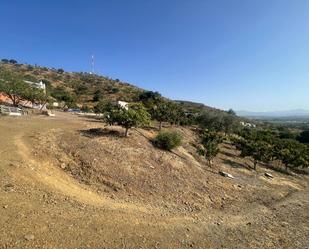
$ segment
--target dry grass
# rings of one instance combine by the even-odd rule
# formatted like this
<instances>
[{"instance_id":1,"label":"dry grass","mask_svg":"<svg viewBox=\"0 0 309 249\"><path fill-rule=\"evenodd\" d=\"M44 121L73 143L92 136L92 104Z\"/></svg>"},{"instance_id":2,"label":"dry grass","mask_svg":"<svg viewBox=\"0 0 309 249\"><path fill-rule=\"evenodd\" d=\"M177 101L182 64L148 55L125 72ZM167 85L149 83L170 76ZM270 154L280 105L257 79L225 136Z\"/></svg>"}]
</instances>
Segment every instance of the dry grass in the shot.
<instances>
[{"instance_id":1,"label":"dry grass","mask_svg":"<svg viewBox=\"0 0 309 249\"><path fill-rule=\"evenodd\" d=\"M170 127L183 135L184 141L182 146L170 153L154 148L150 140L157 133L156 129L144 129L132 130L129 138L123 138L123 130L119 127L106 127L103 123L58 112L56 117L31 116L19 118L5 117L1 118L0 127L1 140L0 147L1 158L0 171L0 248L60 248L178 248L287 248L306 248L308 244L308 218L309 211L308 180L307 176L292 176L273 171L260 165L257 173L249 168L250 162L238 157L238 152L228 144L222 144L221 152L215 160L213 168L208 167L204 159L196 154L195 146L197 138L193 130L188 128ZM232 180L218 175L219 170L227 171L236 177ZM264 176L264 172L270 172L275 178L269 179ZM32 240L26 240L25 235L33 235Z\"/></svg>"}]
</instances>

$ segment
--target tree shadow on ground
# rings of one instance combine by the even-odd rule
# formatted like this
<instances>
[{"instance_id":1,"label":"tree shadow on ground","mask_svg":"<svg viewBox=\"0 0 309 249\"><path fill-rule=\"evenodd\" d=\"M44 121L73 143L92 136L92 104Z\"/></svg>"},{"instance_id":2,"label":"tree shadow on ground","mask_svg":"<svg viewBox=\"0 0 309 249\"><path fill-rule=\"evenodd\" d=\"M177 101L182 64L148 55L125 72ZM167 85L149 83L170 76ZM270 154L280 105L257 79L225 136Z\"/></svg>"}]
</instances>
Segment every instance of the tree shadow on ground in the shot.
<instances>
[{"instance_id":1,"label":"tree shadow on ground","mask_svg":"<svg viewBox=\"0 0 309 249\"><path fill-rule=\"evenodd\" d=\"M96 123L104 123L102 117L96 116L78 116L79 118L84 120L84 121Z\"/></svg>"},{"instance_id":2,"label":"tree shadow on ground","mask_svg":"<svg viewBox=\"0 0 309 249\"><path fill-rule=\"evenodd\" d=\"M228 157L230 157L234 158L238 157L238 156L230 152L220 150L220 153Z\"/></svg>"},{"instance_id":3,"label":"tree shadow on ground","mask_svg":"<svg viewBox=\"0 0 309 249\"><path fill-rule=\"evenodd\" d=\"M112 130L104 128L90 128L92 129L85 130L81 130L79 131L82 135L90 138L99 137L104 137L102 136L109 137L124 137L123 133L116 130Z\"/></svg>"},{"instance_id":4,"label":"tree shadow on ground","mask_svg":"<svg viewBox=\"0 0 309 249\"><path fill-rule=\"evenodd\" d=\"M100 124L105 123L101 120L97 119L85 119L85 121L93 123L102 123Z\"/></svg>"},{"instance_id":5,"label":"tree shadow on ground","mask_svg":"<svg viewBox=\"0 0 309 249\"><path fill-rule=\"evenodd\" d=\"M203 169L203 170L213 174L215 175L219 175L219 173L218 172L213 170L211 167L207 166L201 168Z\"/></svg>"},{"instance_id":6,"label":"tree shadow on ground","mask_svg":"<svg viewBox=\"0 0 309 249\"><path fill-rule=\"evenodd\" d=\"M224 163L229 165L234 168L243 168L251 171L253 169L248 165L244 163L245 164L243 164L233 161L229 159L223 159L223 161Z\"/></svg>"},{"instance_id":7,"label":"tree shadow on ground","mask_svg":"<svg viewBox=\"0 0 309 249\"><path fill-rule=\"evenodd\" d=\"M145 129L143 130L152 131L158 131L158 128L154 126L145 126L141 128Z\"/></svg>"},{"instance_id":8,"label":"tree shadow on ground","mask_svg":"<svg viewBox=\"0 0 309 249\"><path fill-rule=\"evenodd\" d=\"M309 175L309 170L304 168L293 168L295 169L291 169L291 171L297 174L305 175Z\"/></svg>"},{"instance_id":9,"label":"tree shadow on ground","mask_svg":"<svg viewBox=\"0 0 309 249\"><path fill-rule=\"evenodd\" d=\"M190 160L186 158L171 150L169 150L169 152L178 157L184 160L189 161L190 161ZM162 148L161 150L163 150ZM159 149L160 149L160 148L159 147Z\"/></svg>"},{"instance_id":10,"label":"tree shadow on ground","mask_svg":"<svg viewBox=\"0 0 309 249\"><path fill-rule=\"evenodd\" d=\"M282 165L275 165L271 163L260 163L259 166L268 169L287 175L293 175L294 172L294 174L303 175L309 175L309 170L304 168L289 168L288 170Z\"/></svg>"},{"instance_id":11,"label":"tree shadow on ground","mask_svg":"<svg viewBox=\"0 0 309 249\"><path fill-rule=\"evenodd\" d=\"M300 175L309 175L309 173L308 169L302 168L289 168L287 171L285 167L276 165L268 164L263 164L264 167L268 169L270 169L277 172L287 175L292 175L292 173Z\"/></svg>"},{"instance_id":12,"label":"tree shadow on ground","mask_svg":"<svg viewBox=\"0 0 309 249\"><path fill-rule=\"evenodd\" d=\"M133 128L137 133L143 137L151 142L152 142L152 139L143 134L143 132L142 132L136 128ZM143 128L145 130L147 130L144 126ZM151 129L147 129L149 130Z\"/></svg>"},{"instance_id":13,"label":"tree shadow on ground","mask_svg":"<svg viewBox=\"0 0 309 249\"><path fill-rule=\"evenodd\" d=\"M276 165L261 163L260 162L259 166L262 167L278 172L286 175L290 175L291 174L282 167L277 165Z\"/></svg>"}]
</instances>

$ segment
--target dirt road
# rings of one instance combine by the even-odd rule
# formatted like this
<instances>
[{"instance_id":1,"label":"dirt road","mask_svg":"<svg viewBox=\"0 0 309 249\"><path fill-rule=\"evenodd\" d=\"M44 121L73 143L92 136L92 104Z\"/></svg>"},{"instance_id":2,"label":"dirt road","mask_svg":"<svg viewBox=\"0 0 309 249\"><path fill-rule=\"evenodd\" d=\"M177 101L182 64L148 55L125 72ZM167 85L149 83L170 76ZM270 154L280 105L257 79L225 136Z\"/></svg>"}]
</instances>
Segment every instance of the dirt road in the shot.
<instances>
[{"instance_id":1,"label":"dirt road","mask_svg":"<svg viewBox=\"0 0 309 249\"><path fill-rule=\"evenodd\" d=\"M77 131L98 125L69 114L57 113L57 117L31 116L18 118L0 117L0 248L15 248L78 249L91 248L95 249L108 248L242 248L309 248L309 196L308 179L304 176L287 176L274 172L275 180L259 180L258 184L269 181L270 190L278 193L279 198L270 197L262 186L260 191L250 193L250 181L255 177L253 172L248 173L238 169L230 169L234 173L239 174L242 181L248 181L248 185L242 184L242 189L247 188L246 195L257 195L253 202L244 202L242 198L229 201L218 208L204 206L197 211L187 212L176 212L168 206L153 205L145 201L132 201L105 193L94 191L93 187L82 183L60 167L54 165L48 154L45 158L36 154L35 136L45 134L69 131ZM243 191L236 186L240 183L235 181L231 186L235 186L229 193ZM221 177L209 173L211 178ZM225 165L217 167L229 167ZM280 192L284 188L284 194Z\"/></svg>"}]
</instances>

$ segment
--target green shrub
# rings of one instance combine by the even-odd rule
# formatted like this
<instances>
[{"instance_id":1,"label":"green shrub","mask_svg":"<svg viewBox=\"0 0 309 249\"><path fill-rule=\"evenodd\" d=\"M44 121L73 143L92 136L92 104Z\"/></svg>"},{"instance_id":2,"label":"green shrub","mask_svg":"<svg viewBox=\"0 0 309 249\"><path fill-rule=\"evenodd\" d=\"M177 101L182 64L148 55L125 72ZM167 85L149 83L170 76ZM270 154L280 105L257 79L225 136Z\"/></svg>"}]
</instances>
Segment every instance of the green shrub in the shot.
<instances>
[{"instance_id":1,"label":"green shrub","mask_svg":"<svg viewBox=\"0 0 309 249\"><path fill-rule=\"evenodd\" d=\"M306 143L309 144L309 130L304 130L304 132L303 130L297 138L298 141L302 143Z\"/></svg>"},{"instance_id":2,"label":"green shrub","mask_svg":"<svg viewBox=\"0 0 309 249\"><path fill-rule=\"evenodd\" d=\"M160 148L166 150L170 150L177 147L181 145L182 140L182 136L178 133L173 131L161 131L163 132L159 132L154 141L155 145Z\"/></svg>"},{"instance_id":3,"label":"green shrub","mask_svg":"<svg viewBox=\"0 0 309 249\"><path fill-rule=\"evenodd\" d=\"M114 88L111 89L110 93L118 93L120 91L119 88L114 87Z\"/></svg>"}]
</instances>

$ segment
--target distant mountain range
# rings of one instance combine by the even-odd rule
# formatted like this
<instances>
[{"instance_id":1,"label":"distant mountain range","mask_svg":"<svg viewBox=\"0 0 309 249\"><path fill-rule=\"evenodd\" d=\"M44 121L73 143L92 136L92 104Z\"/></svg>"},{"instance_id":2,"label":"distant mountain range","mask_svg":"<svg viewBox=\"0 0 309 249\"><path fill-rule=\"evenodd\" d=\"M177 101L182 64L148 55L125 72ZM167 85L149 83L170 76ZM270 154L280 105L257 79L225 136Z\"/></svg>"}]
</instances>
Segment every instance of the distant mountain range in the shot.
<instances>
[{"instance_id":1,"label":"distant mountain range","mask_svg":"<svg viewBox=\"0 0 309 249\"><path fill-rule=\"evenodd\" d=\"M262 112L243 111L236 111L237 115L240 116L244 117L261 118L269 118L292 117L309 117L309 110L300 109L296 109L294 110L280 111Z\"/></svg>"}]
</instances>

